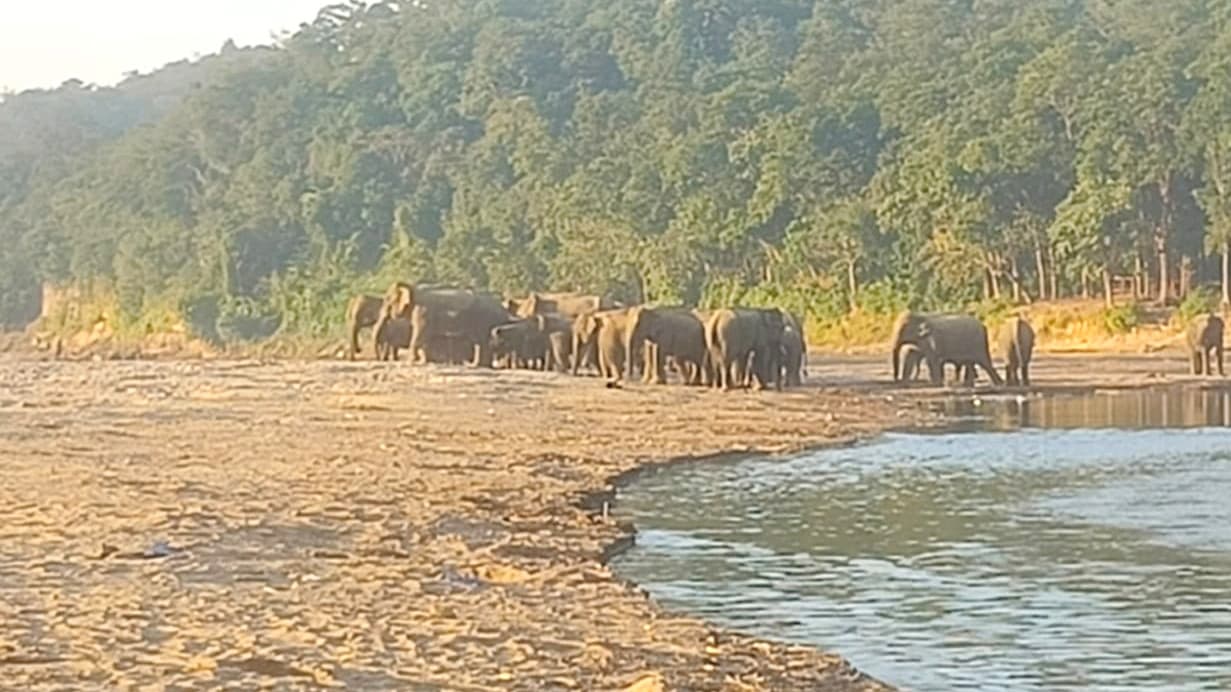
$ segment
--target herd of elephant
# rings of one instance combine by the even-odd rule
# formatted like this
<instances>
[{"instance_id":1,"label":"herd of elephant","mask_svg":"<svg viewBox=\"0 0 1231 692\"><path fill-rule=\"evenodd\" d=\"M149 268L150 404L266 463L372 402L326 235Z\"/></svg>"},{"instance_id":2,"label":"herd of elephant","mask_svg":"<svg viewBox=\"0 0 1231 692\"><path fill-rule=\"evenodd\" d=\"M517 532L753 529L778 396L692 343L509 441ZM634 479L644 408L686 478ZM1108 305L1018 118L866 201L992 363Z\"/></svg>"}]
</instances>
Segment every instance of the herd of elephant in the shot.
<instances>
[{"instance_id":1,"label":"herd of elephant","mask_svg":"<svg viewBox=\"0 0 1231 692\"><path fill-rule=\"evenodd\" d=\"M638 372L646 383L666 383L671 372L684 384L725 388L797 386L802 383L807 351L799 318L778 308L735 308L711 310L643 305L628 306L605 296L576 293L533 293L523 298L505 299L496 294L465 289L398 282L382 296L360 295L349 301L347 312L349 358L358 355L360 330L371 326L374 352L379 360L395 360L404 348L413 362L467 363L489 367L497 365L578 373L591 368L612 383L632 378Z\"/></svg>"},{"instance_id":2,"label":"herd of elephant","mask_svg":"<svg viewBox=\"0 0 1231 692\"><path fill-rule=\"evenodd\" d=\"M937 385L945 379L945 365L953 365L967 385L973 385L978 369L982 369L995 385L1030 386L1030 366L1034 352L1035 331L1023 317L1013 316L1001 323L995 343L1005 364L1003 380L993 366L987 328L975 316L955 314L926 315L908 311L901 314L895 322L892 339L892 364L895 382L915 380L921 375L921 364L927 364L931 381ZM1186 343L1192 375L1212 375L1215 364L1220 375L1224 374L1223 346L1225 326L1223 319L1216 314L1204 314L1192 320L1186 329Z\"/></svg>"},{"instance_id":3,"label":"herd of elephant","mask_svg":"<svg viewBox=\"0 0 1231 692\"><path fill-rule=\"evenodd\" d=\"M643 382L661 384L673 373L684 384L727 388L799 386L803 381L808 353L800 319L779 308L730 308L711 310L643 305L627 306L605 296L576 293L533 293L523 298L506 299L494 293L448 287L397 282L383 296L361 295L351 299L347 309L350 359L359 354L359 331L371 326L375 356L381 360L397 360L400 350L407 350L414 361L528 368L576 373L591 368L612 383L632 378L639 371ZM942 384L949 364L967 385L973 385L980 368L995 385L1028 386L1036 333L1024 317L1012 316L1000 325L995 343L1005 364L1003 379L993 364L988 329L977 317L961 314L924 314L907 311L898 316L892 330L892 368L895 382L917 380L926 364L932 383ZM1193 319L1187 330L1188 351L1193 374L1223 374L1223 319L1210 313Z\"/></svg>"}]
</instances>

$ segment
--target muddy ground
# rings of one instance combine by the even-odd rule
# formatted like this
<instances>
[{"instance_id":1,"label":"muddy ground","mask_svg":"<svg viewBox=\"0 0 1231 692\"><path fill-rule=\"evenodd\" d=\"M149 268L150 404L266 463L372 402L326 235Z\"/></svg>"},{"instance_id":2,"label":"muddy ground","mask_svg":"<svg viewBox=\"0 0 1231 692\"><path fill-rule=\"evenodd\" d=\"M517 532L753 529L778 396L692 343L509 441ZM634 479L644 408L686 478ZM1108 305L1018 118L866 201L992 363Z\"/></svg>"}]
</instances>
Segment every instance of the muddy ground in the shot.
<instances>
[{"instance_id":1,"label":"muddy ground","mask_svg":"<svg viewBox=\"0 0 1231 692\"><path fill-rule=\"evenodd\" d=\"M891 388L886 357L815 358L808 388L790 393L721 393L678 387L606 389L600 381L536 373L342 362L169 361L55 362L0 355L0 678L15 689L131 686L346 687L369 689L691 689L853 690L882 688L834 654L743 637L664 610L604 566L607 558L629 542L632 531L604 514L615 483L649 464L744 452L779 453L870 437L887 427L936 422L927 405L937 390ZM1134 356L1040 356L1035 378L1044 389L1188 381L1178 353Z\"/></svg>"}]
</instances>

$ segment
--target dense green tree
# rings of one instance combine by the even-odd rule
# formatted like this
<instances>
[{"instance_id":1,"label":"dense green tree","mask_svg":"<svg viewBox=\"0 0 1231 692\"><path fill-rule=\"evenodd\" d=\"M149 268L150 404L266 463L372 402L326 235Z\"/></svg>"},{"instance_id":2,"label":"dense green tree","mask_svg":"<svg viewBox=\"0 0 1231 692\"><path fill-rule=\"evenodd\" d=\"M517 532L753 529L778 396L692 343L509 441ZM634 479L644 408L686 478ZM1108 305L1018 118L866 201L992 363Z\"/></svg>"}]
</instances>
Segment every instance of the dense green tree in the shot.
<instances>
[{"instance_id":1,"label":"dense green tree","mask_svg":"<svg viewBox=\"0 0 1231 692\"><path fill-rule=\"evenodd\" d=\"M1101 292L1110 304L1116 277L1133 276L1137 296L1174 301L1194 282L1217 277L1206 255L1221 255L1224 303L1231 297L1231 1L987 0L609 0L388 0L334 3L274 48L223 51L101 89L80 83L0 97L0 323L23 324L37 314L41 282L73 283L110 292L126 320L178 305L190 323L281 325L283 329L328 334L348 295L399 279L440 281L510 292L549 288L611 291L627 299L706 304L775 299L821 316L914 303L939 308L976 300L1027 301Z\"/></svg>"}]
</instances>

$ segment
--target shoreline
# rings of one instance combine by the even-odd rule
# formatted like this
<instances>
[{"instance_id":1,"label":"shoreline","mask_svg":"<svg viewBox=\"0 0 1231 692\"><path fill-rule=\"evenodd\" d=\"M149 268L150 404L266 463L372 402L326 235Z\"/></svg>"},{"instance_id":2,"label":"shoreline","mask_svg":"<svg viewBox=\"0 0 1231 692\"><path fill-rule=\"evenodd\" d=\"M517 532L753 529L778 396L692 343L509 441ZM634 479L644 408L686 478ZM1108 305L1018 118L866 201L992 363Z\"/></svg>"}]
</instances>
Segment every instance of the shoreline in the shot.
<instances>
[{"instance_id":1,"label":"shoreline","mask_svg":"<svg viewBox=\"0 0 1231 692\"><path fill-rule=\"evenodd\" d=\"M637 474L672 464L795 451L862 440L903 419L931 416L917 407L837 390L727 394L680 387L603 388L600 381L543 374L324 362L165 362L47 363L0 361L0 380L15 385L0 395L0 436L10 440L9 483L0 490L0 522L10 527L14 553L0 564L0 585L10 593L12 632L0 641L0 669L20 687L128 685L146 682L255 685L304 679L359 688L488 689L890 689L835 655L804 646L758 640L664 609L606 565L636 530L602 513L602 505ZM170 557L138 558L158 540L170 546ZM47 561L70 566L65 574L47 574ZM57 666L20 664L37 658L63 661ZM571 417L559 430L545 423Z\"/></svg>"},{"instance_id":2,"label":"shoreline","mask_svg":"<svg viewBox=\"0 0 1231 692\"><path fill-rule=\"evenodd\" d=\"M16 625L0 642L0 670L22 687L127 685L148 682L249 685L305 681L361 688L486 689L782 689L891 690L839 656L811 647L757 639L665 609L607 564L635 542L635 527L607 513L621 489L645 474L683 463L709 463L859 444L895 429L945 426L943 413L928 409L936 400L991 390L899 388L875 379L884 366L878 359L817 359L807 388L780 393L726 393L674 386L606 390L599 381L536 373L328 361L166 361L44 362L0 359L0 436L7 440L9 484L0 489L0 521L14 550L0 562L0 614ZM1042 388L1088 388L1091 372L1124 389L1213 383L1177 375L1155 382L1158 363L1109 356L1042 363ZM171 555L132 560L159 539L171 546ZM67 662L61 666L20 663L46 658Z\"/></svg>"}]
</instances>

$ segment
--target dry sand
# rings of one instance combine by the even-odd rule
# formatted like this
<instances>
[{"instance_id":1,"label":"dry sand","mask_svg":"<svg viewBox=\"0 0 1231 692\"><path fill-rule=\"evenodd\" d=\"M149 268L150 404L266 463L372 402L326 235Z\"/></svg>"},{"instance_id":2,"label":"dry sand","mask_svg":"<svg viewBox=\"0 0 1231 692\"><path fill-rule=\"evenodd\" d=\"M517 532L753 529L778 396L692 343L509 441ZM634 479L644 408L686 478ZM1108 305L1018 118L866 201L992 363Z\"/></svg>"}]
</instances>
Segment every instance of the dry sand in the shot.
<instances>
[{"instance_id":1,"label":"dry sand","mask_svg":"<svg viewBox=\"0 0 1231 692\"><path fill-rule=\"evenodd\" d=\"M923 404L938 390L890 388L885 357L817 358L810 387L790 393L722 393L679 387L604 388L595 378L372 363L203 361L53 362L0 356L0 679L9 688L341 686L363 689L684 689L857 690L883 688L836 655L742 636L662 609L604 565L633 535L603 512L617 483L651 463L745 452L781 453L869 437L888 427L936 422ZM1035 377L1044 388L1186 381L1178 354L1144 356L1041 356Z\"/></svg>"}]
</instances>

